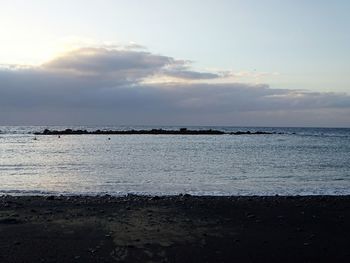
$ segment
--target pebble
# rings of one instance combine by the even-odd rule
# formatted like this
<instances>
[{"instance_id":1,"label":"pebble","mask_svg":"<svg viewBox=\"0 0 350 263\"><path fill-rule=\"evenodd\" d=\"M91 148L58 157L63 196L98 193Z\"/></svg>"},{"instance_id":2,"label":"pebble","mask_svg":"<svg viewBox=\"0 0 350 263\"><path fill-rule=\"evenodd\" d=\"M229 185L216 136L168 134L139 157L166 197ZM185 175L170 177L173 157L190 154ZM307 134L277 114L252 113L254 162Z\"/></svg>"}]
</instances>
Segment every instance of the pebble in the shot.
<instances>
[{"instance_id":1,"label":"pebble","mask_svg":"<svg viewBox=\"0 0 350 263\"><path fill-rule=\"evenodd\" d=\"M257 217L253 214L249 214L248 213L247 218L254 218Z\"/></svg>"}]
</instances>

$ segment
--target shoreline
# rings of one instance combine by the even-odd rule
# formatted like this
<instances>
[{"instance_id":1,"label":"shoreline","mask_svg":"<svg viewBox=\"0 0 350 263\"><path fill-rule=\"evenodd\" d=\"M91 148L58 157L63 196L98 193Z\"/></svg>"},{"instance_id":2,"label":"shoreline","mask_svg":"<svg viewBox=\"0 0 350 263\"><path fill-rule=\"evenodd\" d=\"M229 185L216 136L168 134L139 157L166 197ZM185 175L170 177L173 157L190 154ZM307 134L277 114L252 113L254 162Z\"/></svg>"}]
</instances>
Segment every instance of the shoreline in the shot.
<instances>
[{"instance_id":1,"label":"shoreline","mask_svg":"<svg viewBox=\"0 0 350 263\"><path fill-rule=\"evenodd\" d=\"M144 262L148 261L157 262L277 262L347 262L349 257L347 233L350 233L350 196L208 196L179 195L175 196L147 196L131 195L116 197L107 195L97 196L6 196L0 196L0 262Z\"/></svg>"},{"instance_id":2,"label":"shoreline","mask_svg":"<svg viewBox=\"0 0 350 263\"><path fill-rule=\"evenodd\" d=\"M138 198L159 198L163 199L170 198L180 198L184 196L195 198L210 198L217 199L215 198L231 199L252 198L257 199L280 198L278 199L311 198L350 198L350 192L339 193L339 191L333 192L329 191L325 194L321 193L293 194L246 194L235 194L225 193L221 194L191 193L170 193L168 194L160 192L153 193L131 192L120 193L100 192L59 192L31 191L13 191L6 191L0 192L0 200L4 198L24 198L28 197L47 198L51 198L62 199L71 197L74 198L112 198L116 199L133 198L133 197Z\"/></svg>"}]
</instances>

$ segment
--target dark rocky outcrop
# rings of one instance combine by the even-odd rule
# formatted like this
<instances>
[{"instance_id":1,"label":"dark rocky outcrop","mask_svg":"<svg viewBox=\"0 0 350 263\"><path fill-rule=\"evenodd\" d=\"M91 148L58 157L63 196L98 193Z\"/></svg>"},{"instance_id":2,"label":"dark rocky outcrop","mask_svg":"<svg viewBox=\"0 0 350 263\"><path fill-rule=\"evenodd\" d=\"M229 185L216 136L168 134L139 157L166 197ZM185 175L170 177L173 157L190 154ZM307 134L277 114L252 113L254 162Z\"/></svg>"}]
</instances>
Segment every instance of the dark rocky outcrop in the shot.
<instances>
[{"instance_id":1,"label":"dark rocky outcrop","mask_svg":"<svg viewBox=\"0 0 350 263\"><path fill-rule=\"evenodd\" d=\"M218 130L209 129L205 130L190 130L186 128L181 128L178 130L166 130L162 129L140 130L98 130L100 129L94 131L80 130L64 129L66 130L52 130L46 129L42 132L37 132L33 134L38 135L139 135L143 134L148 135L221 135L225 134L232 135L251 135L276 134L273 132L268 132L260 131L252 132L248 131L226 132Z\"/></svg>"}]
</instances>

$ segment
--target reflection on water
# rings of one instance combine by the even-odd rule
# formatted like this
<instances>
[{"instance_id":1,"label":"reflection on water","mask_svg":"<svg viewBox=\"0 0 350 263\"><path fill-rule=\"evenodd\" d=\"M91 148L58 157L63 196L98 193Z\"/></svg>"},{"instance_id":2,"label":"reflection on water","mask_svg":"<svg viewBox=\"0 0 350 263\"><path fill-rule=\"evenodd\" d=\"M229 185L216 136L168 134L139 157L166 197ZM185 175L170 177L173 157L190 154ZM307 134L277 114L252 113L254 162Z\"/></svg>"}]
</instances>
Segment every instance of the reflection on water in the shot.
<instances>
[{"instance_id":1,"label":"reflection on water","mask_svg":"<svg viewBox=\"0 0 350 263\"><path fill-rule=\"evenodd\" d=\"M74 193L97 194L105 193L116 194L134 193L155 194L175 194L180 193L225 195L232 194L350 194L350 131L346 129L293 129L273 128L273 131L288 133L281 135L205 136L136 135L106 136L89 135L73 136L36 136L37 140L28 132L41 131L43 127L0 127L0 192L5 193L35 194L44 193ZM239 128L218 127L227 130L234 130Z\"/></svg>"}]
</instances>

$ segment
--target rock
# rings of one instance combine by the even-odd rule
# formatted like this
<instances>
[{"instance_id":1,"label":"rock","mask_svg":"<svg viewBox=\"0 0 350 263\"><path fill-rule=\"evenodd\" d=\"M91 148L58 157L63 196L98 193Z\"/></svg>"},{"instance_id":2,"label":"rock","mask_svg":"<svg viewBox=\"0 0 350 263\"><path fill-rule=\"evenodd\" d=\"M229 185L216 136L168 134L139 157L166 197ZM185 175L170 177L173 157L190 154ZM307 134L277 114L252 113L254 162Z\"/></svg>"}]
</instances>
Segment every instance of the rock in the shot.
<instances>
[{"instance_id":1,"label":"rock","mask_svg":"<svg viewBox=\"0 0 350 263\"><path fill-rule=\"evenodd\" d=\"M22 221L15 218L2 218L4 219L0 219L0 224L18 224L22 223Z\"/></svg>"},{"instance_id":2,"label":"rock","mask_svg":"<svg viewBox=\"0 0 350 263\"><path fill-rule=\"evenodd\" d=\"M258 131L254 132L248 131L226 132L219 130L207 129L209 130L190 130L186 128L181 128L178 130L166 130L162 129L140 130L100 130L100 129L93 131L81 130L77 130L67 129L59 131L55 130L50 130L46 129L42 132L35 132L34 135L69 135L76 134L74 135L89 134L117 135L130 134L146 134L155 135L159 134L166 135L221 135L225 134L236 135L259 135L276 134L276 132L272 132ZM108 137L107 139L109 140L112 138Z\"/></svg>"},{"instance_id":3,"label":"rock","mask_svg":"<svg viewBox=\"0 0 350 263\"><path fill-rule=\"evenodd\" d=\"M248 213L246 217L250 219L256 218L256 215Z\"/></svg>"}]
</instances>

